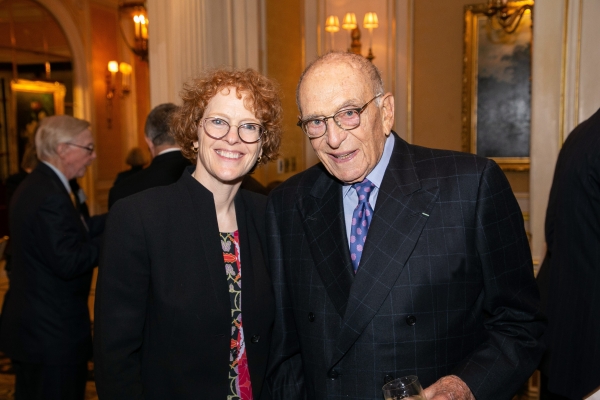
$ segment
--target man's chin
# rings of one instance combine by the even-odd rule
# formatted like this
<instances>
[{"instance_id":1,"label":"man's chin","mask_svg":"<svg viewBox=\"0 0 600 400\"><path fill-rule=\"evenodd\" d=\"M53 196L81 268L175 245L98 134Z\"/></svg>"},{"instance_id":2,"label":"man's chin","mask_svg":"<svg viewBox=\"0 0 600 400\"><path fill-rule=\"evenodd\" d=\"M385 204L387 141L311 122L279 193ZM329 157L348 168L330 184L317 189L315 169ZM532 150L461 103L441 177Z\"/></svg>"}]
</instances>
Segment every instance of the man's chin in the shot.
<instances>
[{"instance_id":1,"label":"man's chin","mask_svg":"<svg viewBox=\"0 0 600 400\"><path fill-rule=\"evenodd\" d=\"M75 176L75 178L80 179L78 178L82 178L84 177L87 170L87 167L82 170L77 172Z\"/></svg>"},{"instance_id":2,"label":"man's chin","mask_svg":"<svg viewBox=\"0 0 600 400\"><path fill-rule=\"evenodd\" d=\"M357 171L351 171L341 170L340 168L330 167L329 165L325 165L325 166L329 173L345 184L351 184L358 183L363 181L367 174L363 172Z\"/></svg>"}]
</instances>

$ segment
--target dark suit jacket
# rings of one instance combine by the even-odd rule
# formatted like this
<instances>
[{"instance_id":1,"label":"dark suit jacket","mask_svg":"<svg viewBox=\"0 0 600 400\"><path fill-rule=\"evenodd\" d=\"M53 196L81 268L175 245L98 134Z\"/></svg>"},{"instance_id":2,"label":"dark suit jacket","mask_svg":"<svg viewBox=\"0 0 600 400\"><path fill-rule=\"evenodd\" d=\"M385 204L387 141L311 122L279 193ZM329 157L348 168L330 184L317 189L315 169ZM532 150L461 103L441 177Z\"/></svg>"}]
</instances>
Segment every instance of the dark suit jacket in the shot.
<instances>
[{"instance_id":1,"label":"dark suit jacket","mask_svg":"<svg viewBox=\"0 0 600 400\"><path fill-rule=\"evenodd\" d=\"M116 177L113 185L115 185L121 181L134 175L139 172L143 170L143 165L138 165L140 166L133 166L128 170L122 171L118 173Z\"/></svg>"},{"instance_id":2,"label":"dark suit jacket","mask_svg":"<svg viewBox=\"0 0 600 400\"><path fill-rule=\"evenodd\" d=\"M543 349L539 339L545 326L538 309L539 298L534 280L531 257L521 212L503 173L493 161L469 154L429 149L411 145L397 137L393 153L383 179L358 271L354 277L347 243L342 200L342 185L318 165L292 178L275 189L270 196L267 214L270 262L276 300L276 314L269 379L274 398L290 400L306 396L310 399L381 399L383 384L389 379L415 374L426 388L442 376L456 374L467 383L477 399L508 400L529 377L537 365Z\"/></svg>"},{"instance_id":3,"label":"dark suit jacket","mask_svg":"<svg viewBox=\"0 0 600 400\"><path fill-rule=\"evenodd\" d=\"M105 244L100 266L95 308L95 365L97 390L101 399L225 399L229 383L228 379L231 326L230 301L213 195L188 173L184 173L176 184L147 191L118 202L110 213ZM236 195L235 206L241 245L243 324L253 392L257 400L262 389L267 361L274 310L271 282L266 269L265 209L267 197L242 190Z\"/></svg>"},{"instance_id":4,"label":"dark suit jacket","mask_svg":"<svg viewBox=\"0 0 600 400\"><path fill-rule=\"evenodd\" d=\"M154 158L149 166L133 175L120 181L112 187L109 193L108 205L110 209L116 201L136 193L158 186L165 186L177 182L185 168L191 164L190 161L183 156L180 151L173 151L158 156Z\"/></svg>"},{"instance_id":5,"label":"dark suit jacket","mask_svg":"<svg viewBox=\"0 0 600 400\"><path fill-rule=\"evenodd\" d=\"M600 264L600 109L593 116L579 125L568 137L559 154L548 204L545 229L548 252L538 275L538 282L543 283L540 289L547 304L548 330L545 336L549 364L543 370L549 378L549 389L553 392L572 399L579 399L600 386Z\"/></svg>"},{"instance_id":6,"label":"dark suit jacket","mask_svg":"<svg viewBox=\"0 0 600 400\"><path fill-rule=\"evenodd\" d=\"M46 164L40 163L18 188L12 199L10 210L10 221L12 250L10 287L3 310L0 326L0 349L11 358L23 362L49 364L73 364L83 362L91 357L91 339L88 300L93 268L98 263L99 243L91 238L60 179ZM92 218L92 223L102 223L102 219Z\"/></svg>"}]
</instances>

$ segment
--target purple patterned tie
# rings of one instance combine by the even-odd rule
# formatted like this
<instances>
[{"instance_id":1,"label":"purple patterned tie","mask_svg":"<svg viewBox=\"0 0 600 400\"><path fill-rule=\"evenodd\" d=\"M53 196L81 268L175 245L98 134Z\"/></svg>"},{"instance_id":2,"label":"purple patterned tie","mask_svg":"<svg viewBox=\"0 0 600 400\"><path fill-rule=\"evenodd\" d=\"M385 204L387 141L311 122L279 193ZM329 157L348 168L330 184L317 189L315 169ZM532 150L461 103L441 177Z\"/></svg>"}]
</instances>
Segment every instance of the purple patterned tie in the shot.
<instances>
[{"instance_id":1,"label":"purple patterned tie","mask_svg":"<svg viewBox=\"0 0 600 400\"><path fill-rule=\"evenodd\" d=\"M350 250L354 273L356 274L359 265L369 226L372 218L373 210L369 202L369 197L371 192L375 185L365 178L362 182L352 185L356 191L358 196L358 204L353 213L350 237Z\"/></svg>"}]
</instances>

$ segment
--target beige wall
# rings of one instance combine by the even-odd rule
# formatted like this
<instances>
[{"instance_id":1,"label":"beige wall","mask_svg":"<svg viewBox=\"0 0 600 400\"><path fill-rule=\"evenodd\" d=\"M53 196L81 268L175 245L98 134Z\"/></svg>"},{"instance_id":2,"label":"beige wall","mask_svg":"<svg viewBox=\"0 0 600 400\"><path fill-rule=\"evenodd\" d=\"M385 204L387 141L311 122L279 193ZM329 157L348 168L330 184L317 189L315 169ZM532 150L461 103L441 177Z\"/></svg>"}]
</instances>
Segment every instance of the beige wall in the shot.
<instances>
[{"instance_id":1,"label":"beige wall","mask_svg":"<svg viewBox=\"0 0 600 400\"><path fill-rule=\"evenodd\" d=\"M468 4L483 3L483 1L465 0L419 0L414 2L413 83L413 143L419 145L460 151L462 147L462 111L461 107L463 71L464 6ZM508 171L506 174L514 192L529 192L529 172L516 172Z\"/></svg>"},{"instance_id":2,"label":"beige wall","mask_svg":"<svg viewBox=\"0 0 600 400\"><path fill-rule=\"evenodd\" d=\"M108 193L118 172L128 169L125 160L130 147L140 146L145 152L147 147L143 139L143 128L149 109L148 63L140 61L137 57L131 57L128 50L123 51L124 44L119 31L118 11L115 5L101 2L90 1L89 5L91 25L91 37L92 49L91 66L93 82L93 95L95 107L95 117L93 123L96 141L97 153L95 184L96 198L96 210L103 212L107 210ZM110 60L132 62L134 69L133 77L134 89L127 97L121 97L120 73L116 77L116 92L112 102L112 109L107 107L106 84L107 65ZM112 121L109 127L108 118Z\"/></svg>"},{"instance_id":3,"label":"beige wall","mask_svg":"<svg viewBox=\"0 0 600 400\"><path fill-rule=\"evenodd\" d=\"M297 82L303 69L303 33L302 20L303 1L299 0L266 0L266 46L267 58L266 75L278 81L281 89L284 112L283 131L283 137L281 151L281 158L287 161L288 171L281 174L277 173L276 163L272 163L265 167L259 179L265 184L275 180L284 180L304 169L304 134L296 125L298 112L295 102L295 91Z\"/></svg>"},{"instance_id":4,"label":"beige wall","mask_svg":"<svg viewBox=\"0 0 600 400\"><path fill-rule=\"evenodd\" d=\"M463 28L463 5L474 2L471 0L419 0L414 2L414 30L413 61L414 65L413 76L413 143L423 146L456 150L461 150L461 115Z\"/></svg>"}]
</instances>

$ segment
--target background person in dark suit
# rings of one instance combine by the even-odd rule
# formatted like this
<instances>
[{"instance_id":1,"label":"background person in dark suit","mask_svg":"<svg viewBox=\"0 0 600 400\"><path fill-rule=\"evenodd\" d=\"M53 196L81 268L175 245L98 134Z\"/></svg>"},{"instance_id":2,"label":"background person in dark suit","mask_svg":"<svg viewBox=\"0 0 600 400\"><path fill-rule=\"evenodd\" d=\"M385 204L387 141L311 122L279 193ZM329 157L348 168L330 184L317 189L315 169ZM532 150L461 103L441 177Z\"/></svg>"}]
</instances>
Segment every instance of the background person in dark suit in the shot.
<instances>
[{"instance_id":1,"label":"background person in dark suit","mask_svg":"<svg viewBox=\"0 0 600 400\"><path fill-rule=\"evenodd\" d=\"M175 184L145 191L118 202L111 211L96 291L94 353L97 391L100 399L114 400L147 399L260 399L267 365L274 310L272 288L267 269L265 226L266 196L240 189L243 177L257 164L276 159L280 141L281 104L274 83L254 70L237 71L220 69L208 72L187 84L182 92L183 106L174 116L174 132L185 156L196 162L196 168L190 167Z\"/></svg>"},{"instance_id":2,"label":"background person in dark suit","mask_svg":"<svg viewBox=\"0 0 600 400\"><path fill-rule=\"evenodd\" d=\"M475 155L411 146L391 131L394 119L394 96L384 92L378 69L362 57L348 53L329 53L311 64L301 77L297 94L301 125L322 163L286 181L271 192L267 214L270 264L276 299L276 311L269 382L274 399L381 399L383 383L402 376L417 375L425 388L426 399L464 399L493 400L510 399L537 367L543 348L540 340L544 327L522 215L504 174L494 162Z\"/></svg>"},{"instance_id":3,"label":"background person in dark suit","mask_svg":"<svg viewBox=\"0 0 600 400\"><path fill-rule=\"evenodd\" d=\"M544 337L548 348L541 367L542 375L541 399L581 399L592 391L600 389L600 285L600 109L595 114L575 128L565 141L558 158L548 204L545 229L547 253L538 275L538 283L548 321L548 330Z\"/></svg>"},{"instance_id":4,"label":"background person in dark suit","mask_svg":"<svg viewBox=\"0 0 600 400\"><path fill-rule=\"evenodd\" d=\"M19 186L12 199L10 207L12 266L10 286L0 323L0 349L12 359L16 377L15 399L80 400L84 398L87 373L87 362L90 358L92 348L88 300L93 268L97 265L99 250L99 238L92 238L89 232L102 232L104 217L93 217L86 223L73 202L68 180L83 176L87 168L96 157L93 138L88 122L64 115L47 117L41 123L36 134L36 147L40 163Z\"/></svg>"},{"instance_id":5,"label":"background person in dark suit","mask_svg":"<svg viewBox=\"0 0 600 400\"><path fill-rule=\"evenodd\" d=\"M33 170L37 165L39 161L37 157L35 146L32 145L25 150L20 166L19 172L11 175L6 179L6 205L10 204L11 199L17 188L22 182Z\"/></svg>"},{"instance_id":6,"label":"background person in dark suit","mask_svg":"<svg viewBox=\"0 0 600 400\"><path fill-rule=\"evenodd\" d=\"M170 116L177 110L177 106L171 103L166 103L155 107L148 115L145 126L145 139L153 159L150 166L115 184L109 192L108 205L110 209L118 200L147 189L158 186L166 186L177 181L186 167L192 164L183 156L179 146L170 133Z\"/></svg>"},{"instance_id":7,"label":"background person in dark suit","mask_svg":"<svg viewBox=\"0 0 600 400\"><path fill-rule=\"evenodd\" d=\"M147 162L143 152L139 147L133 147L129 152L126 159L126 164L130 166L130 169L123 171L118 173L113 185L115 185L122 180L132 176L141 171Z\"/></svg>"}]
</instances>

